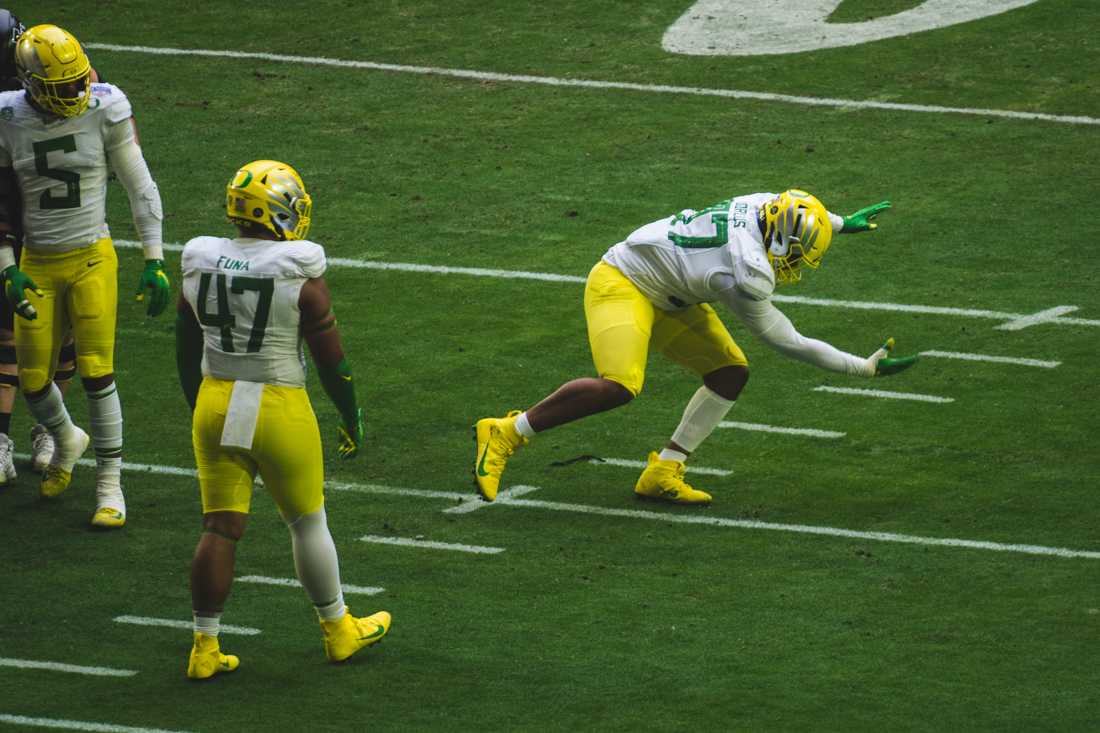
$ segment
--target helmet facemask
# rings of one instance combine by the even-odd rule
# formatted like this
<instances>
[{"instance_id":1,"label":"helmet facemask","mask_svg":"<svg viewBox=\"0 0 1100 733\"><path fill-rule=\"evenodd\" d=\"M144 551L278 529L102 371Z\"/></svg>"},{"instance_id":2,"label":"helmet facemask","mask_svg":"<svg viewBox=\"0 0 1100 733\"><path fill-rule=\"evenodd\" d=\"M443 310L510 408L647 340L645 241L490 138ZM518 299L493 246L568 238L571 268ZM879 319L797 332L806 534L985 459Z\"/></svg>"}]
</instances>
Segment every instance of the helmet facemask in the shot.
<instances>
[{"instance_id":1,"label":"helmet facemask","mask_svg":"<svg viewBox=\"0 0 1100 733\"><path fill-rule=\"evenodd\" d=\"M816 270L831 242L832 225L825 207L813 196L803 191L791 189L764 205L764 241L767 255L779 284L788 284L798 282L802 275L801 269L803 264Z\"/></svg>"}]
</instances>

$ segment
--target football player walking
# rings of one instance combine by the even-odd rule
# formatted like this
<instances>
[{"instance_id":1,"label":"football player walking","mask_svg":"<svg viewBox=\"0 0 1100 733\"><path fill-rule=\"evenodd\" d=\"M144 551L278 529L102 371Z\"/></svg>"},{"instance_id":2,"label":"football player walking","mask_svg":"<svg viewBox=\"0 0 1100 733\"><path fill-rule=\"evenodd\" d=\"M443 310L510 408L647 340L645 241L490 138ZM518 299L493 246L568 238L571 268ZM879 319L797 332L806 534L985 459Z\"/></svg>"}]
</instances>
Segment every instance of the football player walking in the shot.
<instances>
[{"instance_id":1,"label":"football player walking","mask_svg":"<svg viewBox=\"0 0 1100 733\"><path fill-rule=\"evenodd\" d=\"M542 431L631 402L642 390L649 348L656 349L700 376L703 384L691 398L671 439L660 452L653 451L633 491L640 497L685 504L708 504L712 496L684 482L685 462L726 416L749 379L748 361L709 303L723 302L750 332L783 354L830 371L870 377L894 374L912 365L917 357L889 358L894 341L890 339L866 359L846 353L822 341L802 336L770 300L776 284L798 282L803 267L818 268L835 232L850 233L875 229L874 217L890 206L885 201L844 217L828 212L817 197L793 188L781 194L761 193L736 197L698 211L688 209L639 228L606 252L587 277L584 302L590 345L598 376L572 380L525 412L513 411L504 417L480 419L475 426L475 484L484 500L495 500L505 465L512 453Z\"/></svg>"},{"instance_id":2,"label":"football player walking","mask_svg":"<svg viewBox=\"0 0 1100 733\"><path fill-rule=\"evenodd\" d=\"M237 238L199 237L187 242L182 257L183 285L177 311L177 361L184 394L193 411L192 439L198 469L203 513L203 531L194 554L190 575L195 632L186 675L199 680L238 668L238 657L221 653L218 640L219 620L233 580L236 544L244 534L255 476L259 473L289 529L298 579L317 610L327 657L335 663L382 639L392 624L386 611L355 619L346 608L341 588L337 552L327 525L322 485L324 466L319 428L306 391L301 342L307 343L323 386L342 416L337 453L343 458L355 457L363 439L363 421L324 277L326 258L321 246L305 239L310 228L312 202L297 171L282 162L260 159L242 167L227 186L226 213L239 230Z\"/></svg>"},{"instance_id":3,"label":"football player walking","mask_svg":"<svg viewBox=\"0 0 1100 733\"><path fill-rule=\"evenodd\" d=\"M169 300L169 282L163 268L161 198L142 154L129 100L117 86L91 82L92 66L77 39L55 25L37 25L23 32L16 45L15 64L23 90L0 93L0 168L12 168L21 196L24 249L19 263L14 258L11 214L0 213L0 265L5 295L16 312L15 343L20 385L34 418L47 428L57 447L39 485L42 497L56 497L70 485L72 469L91 441L96 455L96 508L91 521L96 527L115 528L124 525L127 511L121 486L122 414L114 374L118 261L104 216L108 165L126 189L135 225L144 246L145 266L139 281L138 300L146 300L148 316L162 313ZM77 368L89 400L91 438L72 421L53 379L64 335L70 330L76 338Z\"/></svg>"}]
</instances>

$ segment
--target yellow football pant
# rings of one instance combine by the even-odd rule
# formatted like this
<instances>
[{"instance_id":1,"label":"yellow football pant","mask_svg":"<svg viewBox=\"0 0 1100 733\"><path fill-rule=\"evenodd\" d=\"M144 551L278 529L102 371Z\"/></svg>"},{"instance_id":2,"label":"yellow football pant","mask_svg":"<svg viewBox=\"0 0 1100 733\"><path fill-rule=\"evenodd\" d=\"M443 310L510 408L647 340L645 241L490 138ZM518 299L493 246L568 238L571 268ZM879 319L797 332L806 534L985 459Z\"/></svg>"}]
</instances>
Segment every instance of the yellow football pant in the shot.
<instances>
[{"instance_id":1,"label":"yellow football pant","mask_svg":"<svg viewBox=\"0 0 1100 733\"><path fill-rule=\"evenodd\" d=\"M27 293L37 312L37 319L30 321L17 316L15 320L15 341L20 383L25 392L36 392L46 387L52 379L65 334L71 330L76 339L77 369L82 378L95 378L113 373L118 285L118 260L111 240L106 237L87 247L61 253L38 252L24 246L19 268L30 277L43 293L42 297Z\"/></svg>"},{"instance_id":2,"label":"yellow football pant","mask_svg":"<svg viewBox=\"0 0 1100 733\"><path fill-rule=\"evenodd\" d=\"M621 384L637 397L643 386L649 346L701 376L723 367L736 365L747 366L747 359L711 306L700 304L672 312L656 309L646 296L618 269L601 260L590 271L586 283L584 303L590 345L597 372L601 377Z\"/></svg>"},{"instance_id":3,"label":"yellow football pant","mask_svg":"<svg viewBox=\"0 0 1100 733\"><path fill-rule=\"evenodd\" d=\"M265 385L252 446L250 450L220 446L221 437L234 382L206 376L201 385L193 418L192 437L198 472L204 514L219 511L249 512L254 478L258 472L284 518L291 521L302 515L317 511L323 504L323 456L318 424L305 388Z\"/></svg>"}]
</instances>

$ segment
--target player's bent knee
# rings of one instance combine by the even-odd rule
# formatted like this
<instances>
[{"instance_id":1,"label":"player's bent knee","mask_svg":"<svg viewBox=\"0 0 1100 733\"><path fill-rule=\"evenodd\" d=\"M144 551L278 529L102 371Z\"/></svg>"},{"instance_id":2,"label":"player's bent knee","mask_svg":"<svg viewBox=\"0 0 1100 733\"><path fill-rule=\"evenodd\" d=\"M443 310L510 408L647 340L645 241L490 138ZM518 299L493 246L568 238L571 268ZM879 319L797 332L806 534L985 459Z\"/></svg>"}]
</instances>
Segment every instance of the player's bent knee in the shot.
<instances>
[{"instance_id":1,"label":"player's bent knee","mask_svg":"<svg viewBox=\"0 0 1100 733\"><path fill-rule=\"evenodd\" d=\"M710 372L703 377L704 384L711 390L723 398L729 400L736 400L747 383L749 376L749 370L747 365L730 365Z\"/></svg>"},{"instance_id":2,"label":"player's bent knee","mask_svg":"<svg viewBox=\"0 0 1100 733\"><path fill-rule=\"evenodd\" d=\"M248 515L240 512L228 511L215 511L203 514L203 531L235 542L243 536Z\"/></svg>"},{"instance_id":3,"label":"player's bent knee","mask_svg":"<svg viewBox=\"0 0 1100 733\"><path fill-rule=\"evenodd\" d=\"M605 376L601 378L605 384L605 397L607 402L613 406L617 407L628 403L634 399L640 392L642 386L640 382L635 385L622 382L614 378Z\"/></svg>"},{"instance_id":4,"label":"player's bent knee","mask_svg":"<svg viewBox=\"0 0 1100 733\"><path fill-rule=\"evenodd\" d=\"M50 384L49 374L45 370L39 369L19 369L18 381L27 397L33 399L42 396Z\"/></svg>"}]
</instances>

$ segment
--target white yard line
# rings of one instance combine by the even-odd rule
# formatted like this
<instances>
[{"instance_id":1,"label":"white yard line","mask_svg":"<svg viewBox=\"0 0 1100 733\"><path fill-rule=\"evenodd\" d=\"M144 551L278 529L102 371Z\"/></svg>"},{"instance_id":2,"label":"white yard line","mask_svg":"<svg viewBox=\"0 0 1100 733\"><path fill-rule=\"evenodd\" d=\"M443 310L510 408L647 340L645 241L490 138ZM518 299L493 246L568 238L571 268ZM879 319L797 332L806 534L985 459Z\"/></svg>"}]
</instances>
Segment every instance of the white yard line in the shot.
<instances>
[{"instance_id":1,"label":"white yard line","mask_svg":"<svg viewBox=\"0 0 1100 733\"><path fill-rule=\"evenodd\" d=\"M193 629L193 620L182 620L121 615L114 618L114 622L134 625L160 627L164 627L189 630ZM220 624L220 632L233 635L257 635L263 632L259 629L249 627Z\"/></svg>"},{"instance_id":2,"label":"white yard line","mask_svg":"<svg viewBox=\"0 0 1100 733\"><path fill-rule=\"evenodd\" d=\"M443 513L454 514L467 514L484 508L493 506L496 502L488 502L483 500L480 495L474 494L467 500L462 501L459 505L445 510ZM514 498L538 491L538 487L523 485L516 485L498 492L497 500L505 498Z\"/></svg>"},{"instance_id":3,"label":"white yard line","mask_svg":"<svg viewBox=\"0 0 1100 733\"><path fill-rule=\"evenodd\" d=\"M430 541L413 539L372 535L366 535L359 538L361 541L370 543L428 549L465 552L475 554L497 554L504 552L504 548Z\"/></svg>"},{"instance_id":4,"label":"white yard line","mask_svg":"<svg viewBox=\"0 0 1100 733\"><path fill-rule=\"evenodd\" d=\"M86 43L87 49L154 55L241 59L425 75L475 80L603 90L617 90L648 93L743 99L805 106L879 110L936 114L971 115L1033 121L1041 121L1075 125L1100 125L1100 118L1080 115L1062 115L1004 110L814 97L743 90L637 83L513 74L442 67L408 65L307 56L226 50L166 48L102 43Z\"/></svg>"},{"instance_id":5,"label":"white yard line","mask_svg":"<svg viewBox=\"0 0 1100 733\"><path fill-rule=\"evenodd\" d=\"M1001 321L1006 327L1016 323L1015 329L1046 323L1100 327L1100 319L1066 318L1053 313L1076 311L1076 306L1061 306L1034 314L1022 314L990 310L906 304L810 298L777 294L772 297L774 302L836 308L975 318ZM580 284L585 282L586 277L551 273L408 263L385 262L347 258L328 258L329 265L361 269L394 271L446 275L458 275ZM140 242L119 239L113 242L119 248L137 249L141 247ZM183 245L167 242L163 248L168 251L181 251Z\"/></svg>"},{"instance_id":6,"label":"white yard line","mask_svg":"<svg viewBox=\"0 0 1100 733\"><path fill-rule=\"evenodd\" d=\"M94 666L84 666L65 663L9 658L0 658L0 667L8 667L20 669L42 670L96 676L121 677L130 677L136 675L138 671Z\"/></svg>"},{"instance_id":7,"label":"white yard line","mask_svg":"<svg viewBox=\"0 0 1100 733\"><path fill-rule=\"evenodd\" d=\"M831 439L843 438L847 434L843 432L816 429L780 427L763 424L732 421L721 421L717 427L721 428L754 431Z\"/></svg>"},{"instance_id":8,"label":"white yard line","mask_svg":"<svg viewBox=\"0 0 1100 733\"><path fill-rule=\"evenodd\" d=\"M524 499L499 499L493 504L574 513L589 514L683 524L698 524L716 527L767 530L852 538L861 540L956 547L1068 558L1100 559L1100 551L1079 550L1038 545L990 542L975 540L927 537L829 527L741 520L665 511L632 510ZM348 482L326 482L327 490L355 493L390 495L461 502L470 499L472 489L464 492L404 488L377 484L360 484ZM149 464L131 464L123 462L123 470L133 470L133 466L138 465L141 471L179 476L180 468L173 466L160 466ZM180 628L191 628L191 622L153 619L142 619Z\"/></svg>"},{"instance_id":9,"label":"white yard line","mask_svg":"<svg viewBox=\"0 0 1100 733\"><path fill-rule=\"evenodd\" d=\"M813 391L887 399L917 401L942 404L955 402L954 398L912 393L856 388L846 388L824 385L816 387Z\"/></svg>"},{"instance_id":10,"label":"white yard line","mask_svg":"<svg viewBox=\"0 0 1100 733\"><path fill-rule=\"evenodd\" d=\"M1034 367L1051 369L1058 366L1063 362L1046 360L979 354L931 350L920 352L920 356L961 360L999 363Z\"/></svg>"},{"instance_id":11,"label":"white yard line","mask_svg":"<svg viewBox=\"0 0 1100 733\"><path fill-rule=\"evenodd\" d=\"M598 465L607 465L619 467L639 468L644 469L648 464L644 461L628 459L608 458L593 458L588 461L589 464ZM723 477L732 475L733 471L722 469L695 466L689 463L686 466L686 472L695 474L721 476Z\"/></svg>"},{"instance_id":12,"label":"white yard line","mask_svg":"<svg viewBox=\"0 0 1100 733\"><path fill-rule=\"evenodd\" d=\"M0 723L6 723L19 726L65 730L88 731L96 733L188 733L185 731L174 731L156 728L137 727L105 723L33 717L0 713Z\"/></svg>"},{"instance_id":13,"label":"white yard line","mask_svg":"<svg viewBox=\"0 0 1100 733\"><path fill-rule=\"evenodd\" d=\"M279 578L256 575L246 575L235 578L234 582L301 588L301 583L295 578ZM341 589L345 594L358 595L375 595L384 592L384 587L368 587L345 584L341 584Z\"/></svg>"},{"instance_id":14,"label":"white yard line","mask_svg":"<svg viewBox=\"0 0 1100 733\"><path fill-rule=\"evenodd\" d=\"M1058 306L1018 318L994 327L999 330L1015 331L1030 327L1034 325L1058 321L1060 317L1067 314L1079 310L1077 306Z\"/></svg>"}]
</instances>

